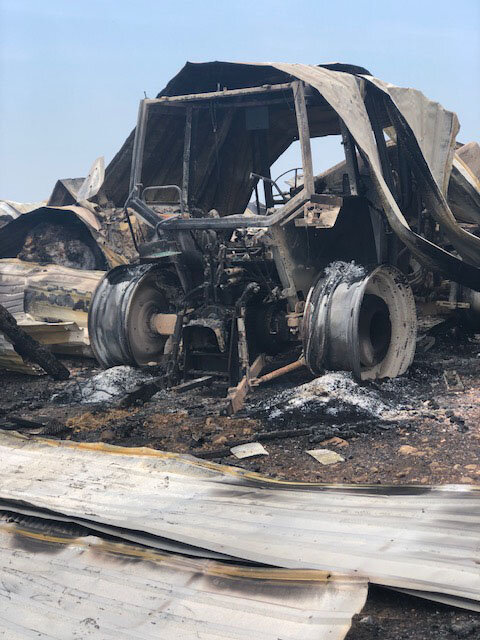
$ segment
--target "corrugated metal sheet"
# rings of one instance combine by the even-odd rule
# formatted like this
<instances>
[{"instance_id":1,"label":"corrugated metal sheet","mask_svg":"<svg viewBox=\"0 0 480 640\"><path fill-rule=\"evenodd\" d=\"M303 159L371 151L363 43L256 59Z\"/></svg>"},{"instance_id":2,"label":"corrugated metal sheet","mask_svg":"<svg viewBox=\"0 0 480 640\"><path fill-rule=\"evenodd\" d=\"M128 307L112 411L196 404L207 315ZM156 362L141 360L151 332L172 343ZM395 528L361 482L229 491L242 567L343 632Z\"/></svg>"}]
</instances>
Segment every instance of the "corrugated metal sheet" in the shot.
<instances>
[{"instance_id":1,"label":"corrugated metal sheet","mask_svg":"<svg viewBox=\"0 0 480 640\"><path fill-rule=\"evenodd\" d=\"M87 314L91 298L98 284L106 272L100 271L75 269L51 264L44 265L31 262L27 262L14 258L0 259L0 303L13 314L18 315L29 313L35 320L42 320L46 317L57 320L74 321L81 327L86 327L88 323Z\"/></svg>"},{"instance_id":2,"label":"corrugated metal sheet","mask_svg":"<svg viewBox=\"0 0 480 640\"><path fill-rule=\"evenodd\" d=\"M73 322L49 322L35 321L30 316L16 317L18 326L26 333L43 345L47 345L53 352L68 353L86 355L89 349L88 332ZM43 369L38 365L22 358L15 350L12 343L0 332L0 368L16 371L30 375L44 375Z\"/></svg>"},{"instance_id":3,"label":"corrugated metal sheet","mask_svg":"<svg viewBox=\"0 0 480 640\"><path fill-rule=\"evenodd\" d=\"M79 270L52 264L42 265L14 259L0 259L0 304L13 314L23 330L42 344L48 344L53 352L94 356L90 351L87 327L88 321L88 309L92 295L105 272L97 271ZM33 363L24 361L15 351L12 344L0 333L0 367L34 375L43 373L42 369Z\"/></svg>"},{"instance_id":4,"label":"corrugated metal sheet","mask_svg":"<svg viewBox=\"0 0 480 640\"><path fill-rule=\"evenodd\" d=\"M466 163L462 159L458 151L454 157L452 170L448 190L448 195L449 203L453 213L459 221L469 223L480 224L480 181ZM480 161L480 151L479 153L479 163Z\"/></svg>"},{"instance_id":5,"label":"corrugated metal sheet","mask_svg":"<svg viewBox=\"0 0 480 640\"><path fill-rule=\"evenodd\" d=\"M37 209L24 213L4 226L0 233L0 258L15 258L20 252L24 244L27 234L36 226L44 222L68 227L72 235L79 238L92 252L95 257L97 269L107 269L109 257L105 255L103 248L97 242L101 228L100 222L91 210L81 206L57 207L43 206Z\"/></svg>"},{"instance_id":6,"label":"corrugated metal sheet","mask_svg":"<svg viewBox=\"0 0 480 640\"><path fill-rule=\"evenodd\" d=\"M361 93L357 78L352 75L306 65L276 63L276 67L302 80L317 89L343 120L359 147L367 157L370 169L370 174L388 220L392 228L399 237L420 260L433 268L439 269L450 276L454 273L458 282L463 280L459 273L464 269L470 272L463 283L476 289L480 288L480 273L478 269L470 269L455 257L426 240L411 230L407 221L397 204L384 179L376 146L372 133L372 129ZM380 88L392 101L392 112L398 119L393 123L397 129L397 135L405 136L409 151L414 160L412 164L423 196L433 215L447 236L460 254L473 265L480 265L480 239L465 231L457 224L422 152L414 131L408 126L408 110L400 112L387 87ZM425 99L424 107L428 112L430 117L437 117L441 106ZM441 135L436 136L437 150L453 144L449 132L448 141ZM365 77L365 81L378 88L382 83L378 84L374 78ZM451 151L453 157L453 145Z\"/></svg>"},{"instance_id":7,"label":"corrugated metal sheet","mask_svg":"<svg viewBox=\"0 0 480 640\"><path fill-rule=\"evenodd\" d=\"M45 206L46 202L45 201L32 203L22 203L14 201L8 200L0 200L0 215L9 215L13 219L17 218L21 214L29 212L40 207Z\"/></svg>"},{"instance_id":8,"label":"corrugated metal sheet","mask_svg":"<svg viewBox=\"0 0 480 640\"><path fill-rule=\"evenodd\" d=\"M480 239L459 226L446 200L446 195L454 154L455 139L459 126L456 114L446 110L438 104L427 99L421 92L411 89L401 89L369 77L367 81L382 91L389 98L391 119L397 133L407 147L412 171L417 181L417 187L425 206L431 213L443 232L463 259L473 265L480 265ZM394 230L398 233L392 221L392 213L400 220L401 211L397 206L387 207L385 203L390 192L381 182L381 173L371 164L379 185L379 193L384 203L385 212ZM477 275L476 288L480 287L480 276ZM406 239L405 243L412 251L411 242ZM426 244L423 250L427 251Z\"/></svg>"},{"instance_id":9,"label":"corrugated metal sheet","mask_svg":"<svg viewBox=\"0 0 480 640\"><path fill-rule=\"evenodd\" d=\"M478 181L480 181L480 146L478 142L473 141L463 145L456 150L456 154L463 163L467 166L469 170Z\"/></svg>"},{"instance_id":10,"label":"corrugated metal sheet","mask_svg":"<svg viewBox=\"0 0 480 640\"><path fill-rule=\"evenodd\" d=\"M117 527L99 522L78 517L61 515L55 512L15 502L15 503L0 500L0 512L10 512L13 507L14 512L20 516L27 516L41 519L45 521L53 520L57 523L72 523L98 533L116 537L137 544L172 553L207 559L237 561L239 560L228 555L181 543L169 539L139 531Z\"/></svg>"},{"instance_id":11,"label":"corrugated metal sheet","mask_svg":"<svg viewBox=\"0 0 480 640\"><path fill-rule=\"evenodd\" d=\"M197 560L171 555L132 545L104 540L48 523L40 527L31 522L14 524L4 518L0 523L0 635L10 640L32 638L67 640L81 638L104 639L224 640L342 640L350 627L351 617L363 607L368 587L365 579L313 571L299 571L231 566L206 560Z\"/></svg>"},{"instance_id":12,"label":"corrugated metal sheet","mask_svg":"<svg viewBox=\"0 0 480 640\"><path fill-rule=\"evenodd\" d=\"M370 76L368 81L374 84L391 98L398 109L405 117L418 142L423 155L438 186L444 195L446 195L453 160L455 140L460 127L456 114L443 108L439 103L430 100L420 91L416 89L399 87Z\"/></svg>"},{"instance_id":13,"label":"corrugated metal sheet","mask_svg":"<svg viewBox=\"0 0 480 640\"><path fill-rule=\"evenodd\" d=\"M285 568L304 568L348 572L367 576L373 583L449 595L467 600L480 601L480 488L465 486L426 487L405 487L324 485L278 482L239 469L217 465L185 456L146 449L132 449L105 445L29 439L4 433L0 435L0 457L2 461L1 500L18 502L95 522L147 533L242 559Z\"/></svg>"}]
</instances>

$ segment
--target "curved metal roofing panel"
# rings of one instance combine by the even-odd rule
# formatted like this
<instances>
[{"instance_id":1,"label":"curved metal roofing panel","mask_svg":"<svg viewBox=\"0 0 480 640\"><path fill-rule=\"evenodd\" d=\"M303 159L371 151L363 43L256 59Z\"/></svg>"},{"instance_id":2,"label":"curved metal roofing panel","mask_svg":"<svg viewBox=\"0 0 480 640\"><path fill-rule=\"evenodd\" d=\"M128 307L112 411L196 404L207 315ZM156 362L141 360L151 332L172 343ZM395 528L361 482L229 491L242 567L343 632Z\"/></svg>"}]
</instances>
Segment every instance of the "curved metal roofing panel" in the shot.
<instances>
[{"instance_id":1,"label":"curved metal roofing panel","mask_svg":"<svg viewBox=\"0 0 480 640\"><path fill-rule=\"evenodd\" d=\"M0 436L0 458L2 462L1 499L50 510L64 515L158 536L241 559L285 568L330 570L367 576L372 582L390 586L447 594L468 600L480 601L480 488L460 485L440 487L405 487L325 485L279 482L235 468L222 466L180 455L143 448L134 449L104 445L38 439L30 440L3 432Z\"/></svg>"},{"instance_id":2,"label":"curved metal roofing panel","mask_svg":"<svg viewBox=\"0 0 480 640\"><path fill-rule=\"evenodd\" d=\"M350 627L351 617L363 607L368 587L366 579L317 571L300 571L232 566L206 560L190 559L124 543L108 541L52 523L38 525L38 521L11 523L5 518L0 520L0 562L1 586L0 629L9 640L31 638L70 640L78 638L140 640L154 639L171 640L305 640L342 640Z\"/></svg>"}]
</instances>

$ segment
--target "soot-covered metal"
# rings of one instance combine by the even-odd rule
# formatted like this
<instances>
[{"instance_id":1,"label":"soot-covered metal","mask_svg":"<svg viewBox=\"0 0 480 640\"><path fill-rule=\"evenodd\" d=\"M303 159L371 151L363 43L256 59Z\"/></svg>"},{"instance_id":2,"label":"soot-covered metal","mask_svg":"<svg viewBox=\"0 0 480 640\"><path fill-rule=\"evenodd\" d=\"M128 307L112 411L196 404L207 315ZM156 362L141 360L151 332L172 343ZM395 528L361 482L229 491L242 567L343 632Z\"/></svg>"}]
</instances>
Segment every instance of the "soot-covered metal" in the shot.
<instances>
[{"instance_id":1,"label":"soot-covered metal","mask_svg":"<svg viewBox=\"0 0 480 640\"><path fill-rule=\"evenodd\" d=\"M155 231L148 243L135 236L141 264L108 274L93 299L89 327L93 349L101 365L162 365L167 385L205 378L228 390L228 411L236 411L266 365L274 369L276 358L284 363L301 359L315 374L327 368L352 370L359 379L393 377L406 372L414 357L416 333L415 297L430 301L444 297L453 305L475 308L480 286L480 238L472 211L457 220L446 199L454 158L458 118L415 90L392 87L369 75L365 69L344 65L313 66L281 63L252 65L213 63L186 66L157 98L141 100L136 129L107 169L104 186L106 196L137 216ZM314 176L311 139L331 135L341 138L346 159L328 176ZM294 185L285 191L271 176L271 165L297 139L301 150L301 180L296 166ZM456 215L460 211L458 189L468 194L468 208L472 207L472 185L457 169L454 184ZM257 212L266 207L264 215L243 213L253 193Z\"/></svg>"}]
</instances>

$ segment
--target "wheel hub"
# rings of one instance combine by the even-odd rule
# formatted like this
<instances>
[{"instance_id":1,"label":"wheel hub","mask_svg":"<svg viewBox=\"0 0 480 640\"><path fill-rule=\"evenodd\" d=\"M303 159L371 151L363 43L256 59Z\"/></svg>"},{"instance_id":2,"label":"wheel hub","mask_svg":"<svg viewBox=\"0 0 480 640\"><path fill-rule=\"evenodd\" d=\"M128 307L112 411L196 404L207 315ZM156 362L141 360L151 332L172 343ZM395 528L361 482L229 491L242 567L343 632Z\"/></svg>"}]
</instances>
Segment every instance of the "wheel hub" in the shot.
<instances>
[{"instance_id":1,"label":"wheel hub","mask_svg":"<svg viewBox=\"0 0 480 640\"><path fill-rule=\"evenodd\" d=\"M141 366L159 364L163 359L167 336L155 330L155 320L158 314L167 313L173 308L175 302L171 299L175 275L158 264L143 264L132 266L120 266L107 273L94 294L89 313L89 330L91 345L97 359L105 368L123 364Z\"/></svg>"},{"instance_id":2,"label":"wheel hub","mask_svg":"<svg viewBox=\"0 0 480 640\"><path fill-rule=\"evenodd\" d=\"M413 360L416 341L416 309L412 292L402 273L390 266L381 266L368 273L356 265L339 262L329 266L323 275L311 289L307 299L302 329L305 358L308 366L314 374L318 375L326 369L352 371L358 379L394 377L405 372Z\"/></svg>"}]
</instances>

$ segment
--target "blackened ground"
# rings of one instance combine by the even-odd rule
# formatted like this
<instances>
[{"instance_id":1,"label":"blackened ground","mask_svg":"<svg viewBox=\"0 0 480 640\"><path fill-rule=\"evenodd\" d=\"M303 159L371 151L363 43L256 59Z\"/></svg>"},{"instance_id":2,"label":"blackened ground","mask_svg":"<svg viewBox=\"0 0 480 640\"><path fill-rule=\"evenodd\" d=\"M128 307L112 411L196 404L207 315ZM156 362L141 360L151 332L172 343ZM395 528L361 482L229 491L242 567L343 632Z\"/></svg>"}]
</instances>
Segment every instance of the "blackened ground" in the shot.
<instances>
[{"instance_id":1,"label":"blackened ground","mask_svg":"<svg viewBox=\"0 0 480 640\"><path fill-rule=\"evenodd\" d=\"M73 373L71 381L55 382L45 377L29 377L4 371L0 372L0 422L8 426L9 416L14 415L47 424L46 428L32 431L75 440L102 441L125 446L148 446L166 450L191 453L279 478L328 482L403 484L480 483L480 337L453 329L425 353L418 353L408 375L394 380L357 385L348 374L329 373L314 381L306 372L300 372L256 391L241 414L231 418L218 415L222 399L213 388L179 395L162 390L147 402L138 401L132 406L123 408L114 403L90 405L78 403L86 383L101 370L88 360L63 360ZM480 615L373 587L364 610L355 619L347 640L378 638L385 640L480 638ZM257 434L291 431L290 437L263 441L269 456L238 460L228 453L234 443L256 439ZM324 467L305 452L313 448L328 448L339 453L345 461ZM456 370L464 388L460 391L449 390L444 379L444 371L451 378ZM52 394L59 393L73 398L67 405L51 401ZM311 429L307 435L294 435L295 429ZM75 386L80 392L70 393Z\"/></svg>"},{"instance_id":2,"label":"blackened ground","mask_svg":"<svg viewBox=\"0 0 480 640\"><path fill-rule=\"evenodd\" d=\"M435 603L374 586L370 586L367 602L362 612L354 617L352 627L347 635L345 640L434 640L457 640L461 638L468 638L476 640L480 637L480 615L459 609Z\"/></svg>"}]
</instances>

